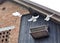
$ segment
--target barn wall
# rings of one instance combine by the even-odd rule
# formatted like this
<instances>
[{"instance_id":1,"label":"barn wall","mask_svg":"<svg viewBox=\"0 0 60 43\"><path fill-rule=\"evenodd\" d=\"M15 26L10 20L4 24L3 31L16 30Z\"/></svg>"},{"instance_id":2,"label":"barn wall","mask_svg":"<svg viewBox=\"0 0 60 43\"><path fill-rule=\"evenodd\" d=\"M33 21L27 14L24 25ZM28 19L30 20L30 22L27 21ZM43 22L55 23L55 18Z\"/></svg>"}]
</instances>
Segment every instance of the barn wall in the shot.
<instances>
[{"instance_id":1,"label":"barn wall","mask_svg":"<svg viewBox=\"0 0 60 43\"><path fill-rule=\"evenodd\" d=\"M45 18L42 14L38 13L40 16L37 20L36 22L28 22L28 18L29 19L33 16L31 15L27 15L22 17L21 27L19 39L19 43L60 43L60 24L55 23L52 21L51 20L47 22L47 21L44 20L44 18ZM49 34L49 37L42 38L38 39L35 39L31 36L29 30L30 32L30 27L32 27L41 26L42 25L48 25L49 29L48 27L49 32L48 30Z\"/></svg>"}]
</instances>

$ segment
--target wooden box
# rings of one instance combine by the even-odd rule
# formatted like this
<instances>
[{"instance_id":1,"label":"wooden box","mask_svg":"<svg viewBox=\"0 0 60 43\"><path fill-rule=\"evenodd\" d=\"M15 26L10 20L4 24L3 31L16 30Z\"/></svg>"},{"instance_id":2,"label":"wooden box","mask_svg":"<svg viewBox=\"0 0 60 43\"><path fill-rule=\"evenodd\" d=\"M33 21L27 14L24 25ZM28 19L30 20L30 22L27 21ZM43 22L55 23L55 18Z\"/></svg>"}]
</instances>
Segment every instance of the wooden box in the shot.
<instances>
[{"instance_id":1,"label":"wooden box","mask_svg":"<svg viewBox=\"0 0 60 43\"><path fill-rule=\"evenodd\" d=\"M44 37L49 35L48 30L48 26L44 25L38 27L34 27L30 29L31 33L30 34L35 38L39 38Z\"/></svg>"}]
</instances>

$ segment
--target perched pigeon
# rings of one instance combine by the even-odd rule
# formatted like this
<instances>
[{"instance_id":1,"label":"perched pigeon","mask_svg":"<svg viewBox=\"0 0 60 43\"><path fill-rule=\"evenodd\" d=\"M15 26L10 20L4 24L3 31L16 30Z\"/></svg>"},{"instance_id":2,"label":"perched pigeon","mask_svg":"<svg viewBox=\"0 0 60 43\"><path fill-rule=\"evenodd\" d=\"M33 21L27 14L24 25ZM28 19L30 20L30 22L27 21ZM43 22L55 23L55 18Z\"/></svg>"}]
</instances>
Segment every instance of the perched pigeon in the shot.
<instances>
[{"instance_id":1,"label":"perched pigeon","mask_svg":"<svg viewBox=\"0 0 60 43\"><path fill-rule=\"evenodd\" d=\"M10 26L6 27L0 28L0 32L5 31L12 30L10 29L15 29L15 26Z\"/></svg>"},{"instance_id":2,"label":"perched pigeon","mask_svg":"<svg viewBox=\"0 0 60 43\"><path fill-rule=\"evenodd\" d=\"M47 17L43 20L49 21L50 19L50 17L54 16L52 15L47 15Z\"/></svg>"},{"instance_id":3,"label":"perched pigeon","mask_svg":"<svg viewBox=\"0 0 60 43\"><path fill-rule=\"evenodd\" d=\"M39 15L37 16L31 16L33 17L28 20L29 21L31 21L36 22L39 17Z\"/></svg>"},{"instance_id":4,"label":"perched pigeon","mask_svg":"<svg viewBox=\"0 0 60 43\"><path fill-rule=\"evenodd\" d=\"M19 12L15 12L11 14L14 16L22 17L20 16L22 16Z\"/></svg>"}]
</instances>

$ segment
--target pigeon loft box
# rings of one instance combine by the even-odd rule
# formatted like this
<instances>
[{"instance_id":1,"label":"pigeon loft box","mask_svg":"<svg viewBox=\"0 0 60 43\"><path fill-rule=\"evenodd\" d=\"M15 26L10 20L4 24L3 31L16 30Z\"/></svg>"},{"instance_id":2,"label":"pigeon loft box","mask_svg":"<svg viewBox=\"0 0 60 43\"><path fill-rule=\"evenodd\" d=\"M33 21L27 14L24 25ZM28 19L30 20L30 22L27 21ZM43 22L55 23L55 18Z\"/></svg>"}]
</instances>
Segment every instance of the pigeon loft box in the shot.
<instances>
[{"instance_id":1,"label":"pigeon loft box","mask_svg":"<svg viewBox=\"0 0 60 43\"><path fill-rule=\"evenodd\" d=\"M48 28L48 26L44 25L42 25L42 26L30 28L30 32L32 32L30 34L35 38L39 38L44 37L49 35Z\"/></svg>"}]
</instances>

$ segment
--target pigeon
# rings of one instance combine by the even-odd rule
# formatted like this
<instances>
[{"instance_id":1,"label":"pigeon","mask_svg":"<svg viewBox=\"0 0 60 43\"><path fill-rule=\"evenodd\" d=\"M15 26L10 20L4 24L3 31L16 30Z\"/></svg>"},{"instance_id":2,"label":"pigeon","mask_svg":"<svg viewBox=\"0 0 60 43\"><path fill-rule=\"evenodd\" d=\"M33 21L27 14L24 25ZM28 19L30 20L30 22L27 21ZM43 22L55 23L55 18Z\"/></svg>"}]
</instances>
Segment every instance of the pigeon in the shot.
<instances>
[{"instance_id":1,"label":"pigeon","mask_svg":"<svg viewBox=\"0 0 60 43\"><path fill-rule=\"evenodd\" d=\"M28 20L29 21L31 21L36 22L39 17L39 15L37 16L31 16L33 17Z\"/></svg>"},{"instance_id":2,"label":"pigeon","mask_svg":"<svg viewBox=\"0 0 60 43\"><path fill-rule=\"evenodd\" d=\"M16 28L14 27L16 26L6 26L8 27L4 27L0 28L0 32L5 31L11 30Z\"/></svg>"},{"instance_id":3,"label":"pigeon","mask_svg":"<svg viewBox=\"0 0 60 43\"><path fill-rule=\"evenodd\" d=\"M54 16L52 15L47 15L47 17L43 20L49 21L50 19L50 17Z\"/></svg>"},{"instance_id":4,"label":"pigeon","mask_svg":"<svg viewBox=\"0 0 60 43\"><path fill-rule=\"evenodd\" d=\"M22 17L20 16L22 16L19 12L15 12L11 14L14 16Z\"/></svg>"}]
</instances>

